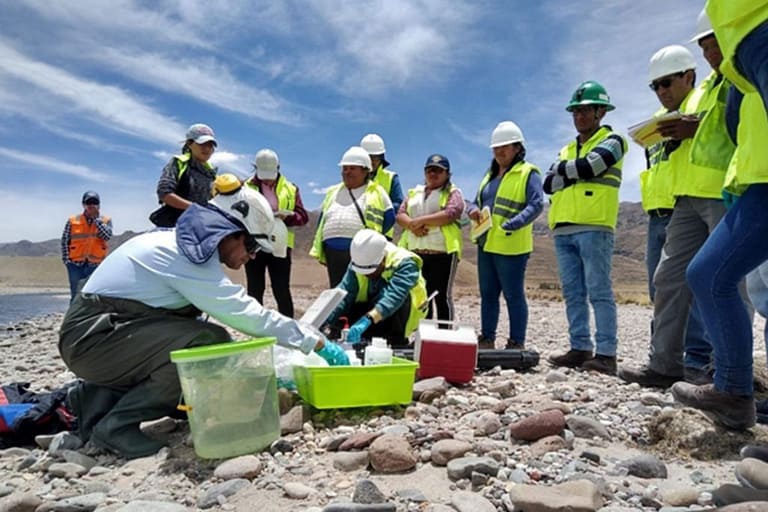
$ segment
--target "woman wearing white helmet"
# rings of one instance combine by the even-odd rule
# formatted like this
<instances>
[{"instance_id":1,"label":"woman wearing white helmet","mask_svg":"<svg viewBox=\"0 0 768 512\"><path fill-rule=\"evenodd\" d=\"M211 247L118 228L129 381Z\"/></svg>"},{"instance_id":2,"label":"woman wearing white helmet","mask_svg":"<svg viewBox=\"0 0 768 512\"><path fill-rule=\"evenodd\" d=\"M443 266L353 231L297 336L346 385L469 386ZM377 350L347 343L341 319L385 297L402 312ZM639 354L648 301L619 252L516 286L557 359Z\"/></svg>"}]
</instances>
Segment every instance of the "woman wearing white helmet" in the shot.
<instances>
[{"instance_id":1,"label":"woman wearing white helmet","mask_svg":"<svg viewBox=\"0 0 768 512\"><path fill-rule=\"evenodd\" d=\"M489 208L491 216L491 227L476 240L478 247L478 273L481 301L481 332L478 338L479 349L494 349L500 307L499 295L503 293L506 301L509 320L509 336L506 343L506 348L520 349L524 347L528 316L528 311L524 285L524 279L527 262L533 247L532 223L543 210L543 197L542 182L539 169L524 160L525 155L524 138L521 129L512 121L505 121L498 124L492 133L490 146L493 151L493 159L481 182L475 200L468 205L468 215L475 223L481 219L481 209Z\"/></svg>"},{"instance_id":2,"label":"woman wearing white helmet","mask_svg":"<svg viewBox=\"0 0 768 512\"><path fill-rule=\"evenodd\" d=\"M282 248L271 253L261 252L245 265L249 294L262 304L265 290L265 271L269 272L272 291L280 313L292 318L295 313L290 288L291 256L295 238L293 228L304 225L308 222L308 215L303 205L298 186L287 180L280 170L279 156L271 149L262 149L256 153L254 164L254 174L245 184L261 193L267 200L276 218L276 226L286 238Z\"/></svg>"},{"instance_id":3,"label":"woman wearing white helmet","mask_svg":"<svg viewBox=\"0 0 768 512\"><path fill-rule=\"evenodd\" d=\"M177 371L168 356L172 350L231 341L231 336L222 324L251 336L276 338L278 344L307 353L314 350L331 364L349 364L342 349L314 331L274 311L267 310L225 274L223 266L237 271L260 250L272 250L271 234L275 221L268 201L256 191L244 186L232 191L221 193L205 206L193 204L179 217L176 230L154 230L134 237L109 254L75 297L63 321L60 333L59 348L63 360L71 371L84 380L69 395L68 404L78 417L80 439L129 458L148 456L161 448L164 444L143 434L139 423L174 414L181 392ZM199 319L202 311L219 321L213 324Z\"/></svg>"},{"instance_id":4,"label":"woman wearing white helmet","mask_svg":"<svg viewBox=\"0 0 768 512\"><path fill-rule=\"evenodd\" d=\"M454 319L452 292L458 261L462 253L463 243L459 220L464 210L464 201L460 189L451 183L450 161L444 156L439 154L432 154L427 159L424 167L425 183L409 190L406 200L402 203L397 216L397 221L403 229L399 245L420 256L423 262L422 273L426 281L428 295L437 292L434 300L437 319L450 321ZM428 316L435 318L432 303L430 303Z\"/></svg>"},{"instance_id":5,"label":"woman wearing white helmet","mask_svg":"<svg viewBox=\"0 0 768 512\"><path fill-rule=\"evenodd\" d=\"M158 199L162 206L150 214L150 219L157 227L173 227L181 214L193 203L204 205L211 197L213 184L216 177L217 169L208 162L217 148L217 143L214 132L208 125L197 123L190 126L187 131L185 141L180 154L173 156L163 169L157 185L157 193Z\"/></svg>"},{"instance_id":6,"label":"woman wearing white helmet","mask_svg":"<svg viewBox=\"0 0 768 512\"><path fill-rule=\"evenodd\" d=\"M371 161L367 151L360 147L352 146L346 151L338 165L341 167L342 182L330 187L321 206L321 211L310 255L326 266L330 287L336 286L342 279L350 261L349 250L352 239L359 230L366 228L385 234L394 224L395 214L391 201L386 191L370 178L371 168Z\"/></svg>"}]
</instances>

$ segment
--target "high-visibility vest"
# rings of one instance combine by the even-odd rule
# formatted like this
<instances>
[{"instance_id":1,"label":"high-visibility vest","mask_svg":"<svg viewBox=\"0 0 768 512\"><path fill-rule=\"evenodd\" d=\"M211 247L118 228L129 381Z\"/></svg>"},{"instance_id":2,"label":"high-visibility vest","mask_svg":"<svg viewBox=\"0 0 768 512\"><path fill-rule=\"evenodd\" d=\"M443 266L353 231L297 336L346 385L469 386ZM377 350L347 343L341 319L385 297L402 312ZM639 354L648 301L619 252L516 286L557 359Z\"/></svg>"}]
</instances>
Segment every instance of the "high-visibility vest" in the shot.
<instances>
[{"instance_id":1,"label":"high-visibility vest","mask_svg":"<svg viewBox=\"0 0 768 512\"><path fill-rule=\"evenodd\" d=\"M551 197L551 205L548 218L550 228L554 229L557 224L564 223L587 225L603 226L615 229L618 215L619 203L619 189L622 178L623 158L599 175L590 179L579 179L572 185L556 192ZM579 149L576 139L561 149L559 156L559 160L573 160L583 156L594 148L606 138L615 133L608 127L602 125ZM625 154L628 149L626 141L621 137Z\"/></svg>"},{"instance_id":2,"label":"high-visibility vest","mask_svg":"<svg viewBox=\"0 0 768 512\"><path fill-rule=\"evenodd\" d=\"M365 197L365 211L364 209L365 228L372 229L381 233L383 229L384 217L386 210L385 202L383 197L386 193L381 186L371 180L367 185L364 193ZM324 264L326 261L324 252L322 235L327 212L335 199L338 193L345 188L344 183L339 183L329 189L324 199L321 209L322 216L318 225L310 251L310 255L316 258L319 262Z\"/></svg>"},{"instance_id":3,"label":"high-visibility vest","mask_svg":"<svg viewBox=\"0 0 768 512\"><path fill-rule=\"evenodd\" d=\"M418 326L419 321L425 318L428 312L426 283L420 272L416 285L409 291L410 311L404 335L408 336L415 331ZM419 256L405 249L391 244L387 244L384 262L385 266L380 278L388 282L392 279L395 269L406 259L413 259L420 271L422 267L422 261ZM369 303L368 290L369 278L356 273L358 288L355 302L362 303Z\"/></svg>"},{"instance_id":4,"label":"high-visibility vest","mask_svg":"<svg viewBox=\"0 0 768 512\"><path fill-rule=\"evenodd\" d=\"M500 181L491 211L492 227L487 231L483 251L503 255L515 255L531 253L533 249L533 238L532 223L514 231L507 231L501 228L504 222L513 217L525 208L527 201L526 190L530 173L535 172L540 173L539 169L527 162L521 160L510 169L505 172ZM481 204L481 196L483 190L491 180L491 171L489 168L481 181L476 198L476 204Z\"/></svg>"},{"instance_id":5,"label":"high-visibility vest","mask_svg":"<svg viewBox=\"0 0 768 512\"><path fill-rule=\"evenodd\" d=\"M386 192L391 199L391 191L395 173L384 168L382 163L380 164L372 181L379 183ZM394 234L394 225L384 234L390 239L392 239Z\"/></svg>"},{"instance_id":6,"label":"high-visibility vest","mask_svg":"<svg viewBox=\"0 0 768 512\"><path fill-rule=\"evenodd\" d=\"M684 114L703 115L695 136L681 141L679 147L670 156L670 168L672 172L672 192L675 197L685 196L701 198L720 199L726 171L733 152L734 146L727 133L725 121L725 98L730 84L721 80L718 84L714 84L716 76L714 72L683 100L679 110Z\"/></svg>"},{"instance_id":7,"label":"high-visibility vest","mask_svg":"<svg viewBox=\"0 0 768 512\"><path fill-rule=\"evenodd\" d=\"M189 181L183 179L189 167L189 163L191 159L191 152L187 152L180 155L175 155L172 157L176 160L177 172L177 188L174 193L187 200L189 192ZM201 162L201 163L205 169L215 174L216 170L209 162Z\"/></svg>"},{"instance_id":8,"label":"high-visibility vest","mask_svg":"<svg viewBox=\"0 0 768 512\"><path fill-rule=\"evenodd\" d=\"M669 168L669 156L668 149L673 141L661 141L647 148L649 167L640 173L640 186L642 207L646 212L659 209L670 209L674 207L675 199L672 193L672 172ZM667 113L668 109L662 108L654 114L654 118Z\"/></svg>"},{"instance_id":9,"label":"high-visibility vest","mask_svg":"<svg viewBox=\"0 0 768 512\"><path fill-rule=\"evenodd\" d=\"M85 216L81 214L74 215L69 218L70 227L69 256L69 261L80 263L85 262L100 264L106 256L108 249L107 241L98 237L98 228L95 222L89 224ZM102 217L102 221L105 223L109 222L110 217Z\"/></svg>"},{"instance_id":10,"label":"high-visibility vest","mask_svg":"<svg viewBox=\"0 0 768 512\"><path fill-rule=\"evenodd\" d=\"M279 173L275 187L275 192L278 202L278 210L294 212L296 204L297 188L293 183L288 180L281 174ZM288 248L294 248L295 242L295 233L293 227L287 227L287 244ZM245 183L254 190L259 190L258 186L250 180Z\"/></svg>"},{"instance_id":11,"label":"high-visibility vest","mask_svg":"<svg viewBox=\"0 0 768 512\"><path fill-rule=\"evenodd\" d=\"M445 248L447 253L457 253L460 259L463 246L463 242L460 224L456 221L440 226L441 231L445 240L446 247ZM419 202L424 201L425 195L425 185L421 185L409 190L406 207L406 212L411 216L411 201ZM444 188L440 191L439 204L440 210L444 209L452 192L458 188L452 184L449 188ZM398 245L409 250L410 231L404 230L401 235Z\"/></svg>"},{"instance_id":12,"label":"high-visibility vest","mask_svg":"<svg viewBox=\"0 0 768 512\"><path fill-rule=\"evenodd\" d=\"M723 56L719 69L732 83L744 93L753 92L757 89L739 72L734 59L737 47L742 40L753 30L768 19L768 0L707 0L706 9Z\"/></svg>"},{"instance_id":13,"label":"high-visibility vest","mask_svg":"<svg viewBox=\"0 0 768 512\"><path fill-rule=\"evenodd\" d=\"M745 94L740 107L740 118L737 130L737 138L738 144L727 173L724 186L728 191L740 196L751 184L768 183L768 143L768 118L760 93L754 92Z\"/></svg>"}]
</instances>

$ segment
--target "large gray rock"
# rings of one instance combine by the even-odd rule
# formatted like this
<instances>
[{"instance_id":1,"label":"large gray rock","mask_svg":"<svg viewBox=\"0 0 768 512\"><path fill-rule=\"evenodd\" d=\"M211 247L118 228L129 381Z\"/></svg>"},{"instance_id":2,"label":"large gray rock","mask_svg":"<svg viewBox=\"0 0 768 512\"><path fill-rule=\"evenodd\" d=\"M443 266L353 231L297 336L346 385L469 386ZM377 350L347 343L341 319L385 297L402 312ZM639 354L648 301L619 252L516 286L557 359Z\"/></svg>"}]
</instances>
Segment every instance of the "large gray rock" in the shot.
<instances>
[{"instance_id":1,"label":"large gray rock","mask_svg":"<svg viewBox=\"0 0 768 512\"><path fill-rule=\"evenodd\" d=\"M251 480L259 476L263 468L262 462L255 455L247 455L228 460L217 466L213 475L223 480L242 479Z\"/></svg>"},{"instance_id":2,"label":"large gray rock","mask_svg":"<svg viewBox=\"0 0 768 512\"><path fill-rule=\"evenodd\" d=\"M499 463L495 460L489 457L461 457L450 461L447 466L447 471L449 479L456 481L465 478L470 478L473 472L481 473L486 475L495 476L497 475L500 467Z\"/></svg>"},{"instance_id":3,"label":"large gray rock","mask_svg":"<svg viewBox=\"0 0 768 512\"><path fill-rule=\"evenodd\" d=\"M590 417L575 415L571 415L566 418L566 423L569 429L573 432L576 437L591 439L595 437L606 439L610 439L611 437L606 427L598 421Z\"/></svg>"},{"instance_id":4,"label":"large gray rock","mask_svg":"<svg viewBox=\"0 0 768 512\"><path fill-rule=\"evenodd\" d=\"M642 478L650 479L651 478L659 478L663 479L667 478L667 469L665 464L655 456L647 454L643 454L626 460L618 464L618 466L627 468L628 474Z\"/></svg>"},{"instance_id":5,"label":"large gray rock","mask_svg":"<svg viewBox=\"0 0 768 512\"><path fill-rule=\"evenodd\" d=\"M43 502L39 497L31 493L16 492L4 497L0 499L0 512L34 512Z\"/></svg>"},{"instance_id":6,"label":"large gray rock","mask_svg":"<svg viewBox=\"0 0 768 512\"><path fill-rule=\"evenodd\" d=\"M415 467L417 459L408 442L404 437L385 435L376 439L370 446L368 451L370 459L371 465L375 470L384 473L395 473L409 470Z\"/></svg>"},{"instance_id":7,"label":"large gray rock","mask_svg":"<svg viewBox=\"0 0 768 512\"><path fill-rule=\"evenodd\" d=\"M361 451L357 452L337 452L333 458L333 467L341 471L350 472L365 469L369 463L369 456L367 451Z\"/></svg>"},{"instance_id":8,"label":"large gray rock","mask_svg":"<svg viewBox=\"0 0 768 512\"><path fill-rule=\"evenodd\" d=\"M487 499L480 495L475 493L462 491L455 493L451 496L451 505L455 508L457 512L496 512L496 507Z\"/></svg>"},{"instance_id":9,"label":"large gray rock","mask_svg":"<svg viewBox=\"0 0 768 512\"><path fill-rule=\"evenodd\" d=\"M431 459L433 463L439 466L445 466L449 461L463 456L472 449L472 445L468 442L452 439L444 439L436 442L431 449Z\"/></svg>"},{"instance_id":10,"label":"large gray rock","mask_svg":"<svg viewBox=\"0 0 768 512\"><path fill-rule=\"evenodd\" d=\"M63 463L52 463L48 469L48 473L52 476L68 479L76 478L87 473L88 470L84 467L78 464L67 462Z\"/></svg>"},{"instance_id":11,"label":"large gray rock","mask_svg":"<svg viewBox=\"0 0 768 512\"><path fill-rule=\"evenodd\" d=\"M356 484L353 496L353 502L361 504L379 504L386 503L387 499L372 480L363 479Z\"/></svg>"},{"instance_id":12,"label":"large gray rock","mask_svg":"<svg viewBox=\"0 0 768 512\"><path fill-rule=\"evenodd\" d=\"M516 510L523 510L527 512L553 512L565 510L572 512L594 512L603 506L603 500L596 485L588 480L574 480L562 484L550 486L543 486L522 484L513 486L509 491L509 497Z\"/></svg>"}]
</instances>

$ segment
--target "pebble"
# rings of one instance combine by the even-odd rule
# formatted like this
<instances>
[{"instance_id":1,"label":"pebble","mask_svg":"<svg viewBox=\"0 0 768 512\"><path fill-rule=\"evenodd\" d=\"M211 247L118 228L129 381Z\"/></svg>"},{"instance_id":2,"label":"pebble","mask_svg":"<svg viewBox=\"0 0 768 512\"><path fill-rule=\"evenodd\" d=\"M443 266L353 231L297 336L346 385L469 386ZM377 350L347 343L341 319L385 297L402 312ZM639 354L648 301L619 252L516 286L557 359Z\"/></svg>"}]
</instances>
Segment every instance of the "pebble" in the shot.
<instances>
[{"instance_id":1,"label":"pebble","mask_svg":"<svg viewBox=\"0 0 768 512\"><path fill-rule=\"evenodd\" d=\"M667 478L667 469L665 464L655 456L644 454L626 460L619 464L620 467L625 467L630 475L648 479L653 478Z\"/></svg>"},{"instance_id":2,"label":"pebble","mask_svg":"<svg viewBox=\"0 0 768 512\"><path fill-rule=\"evenodd\" d=\"M353 496L353 502L360 504L377 504L386 503L387 500L385 496L372 480L363 479L356 484Z\"/></svg>"},{"instance_id":3,"label":"pebble","mask_svg":"<svg viewBox=\"0 0 768 512\"><path fill-rule=\"evenodd\" d=\"M317 491L315 489L304 484L297 482L288 482L283 487L285 494L290 498L295 499L302 500L306 498Z\"/></svg>"},{"instance_id":4,"label":"pebble","mask_svg":"<svg viewBox=\"0 0 768 512\"><path fill-rule=\"evenodd\" d=\"M263 464L256 456L250 455L246 455L225 461L214 469L214 476L223 480L242 479L252 480L260 474L263 468Z\"/></svg>"},{"instance_id":5,"label":"pebble","mask_svg":"<svg viewBox=\"0 0 768 512\"><path fill-rule=\"evenodd\" d=\"M451 480L456 481L465 478L469 478L473 472L477 472L492 476L496 476L500 467L499 463L495 460L489 457L461 457L450 461L447 466L447 472L448 476Z\"/></svg>"}]
</instances>

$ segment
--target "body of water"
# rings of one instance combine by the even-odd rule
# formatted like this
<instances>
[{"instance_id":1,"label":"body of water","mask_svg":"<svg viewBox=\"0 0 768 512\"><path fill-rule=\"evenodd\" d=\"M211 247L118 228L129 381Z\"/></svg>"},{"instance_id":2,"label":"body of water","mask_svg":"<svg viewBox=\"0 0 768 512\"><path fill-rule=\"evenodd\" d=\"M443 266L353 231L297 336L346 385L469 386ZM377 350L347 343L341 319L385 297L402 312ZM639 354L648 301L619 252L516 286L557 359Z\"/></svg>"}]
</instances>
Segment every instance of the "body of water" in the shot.
<instances>
[{"instance_id":1,"label":"body of water","mask_svg":"<svg viewBox=\"0 0 768 512\"><path fill-rule=\"evenodd\" d=\"M11 324L42 315L53 313L64 313L68 307L70 297L68 293L31 293L29 294L0 294L0 325L7 325Z\"/></svg>"}]
</instances>

